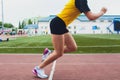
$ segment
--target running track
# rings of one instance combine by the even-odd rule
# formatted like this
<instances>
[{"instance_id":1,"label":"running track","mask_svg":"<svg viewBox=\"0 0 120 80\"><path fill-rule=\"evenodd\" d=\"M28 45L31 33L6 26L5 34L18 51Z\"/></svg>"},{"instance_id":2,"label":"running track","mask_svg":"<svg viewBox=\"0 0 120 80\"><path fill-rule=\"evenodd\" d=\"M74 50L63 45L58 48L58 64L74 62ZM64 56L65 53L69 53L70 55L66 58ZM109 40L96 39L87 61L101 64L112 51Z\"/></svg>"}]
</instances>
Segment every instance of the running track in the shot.
<instances>
[{"instance_id":1,"label":"running track","mask_svg":"<svg viewBox=\"0 0 120 80\"><path fill-rule=\"evenodd\" d=\"M69 55L71 54L67 54L60 58L52 64L51 64L45 68L46 73L51 76L47 79L41 79L44 80L120 80L120 54L75 54ZM35 54L0 54L0 80L41 80L33 75L31 71L34 67L35 66L39 64L41 60L41 55L37 54L33 55Z\"/></svg>"}]
</instances>

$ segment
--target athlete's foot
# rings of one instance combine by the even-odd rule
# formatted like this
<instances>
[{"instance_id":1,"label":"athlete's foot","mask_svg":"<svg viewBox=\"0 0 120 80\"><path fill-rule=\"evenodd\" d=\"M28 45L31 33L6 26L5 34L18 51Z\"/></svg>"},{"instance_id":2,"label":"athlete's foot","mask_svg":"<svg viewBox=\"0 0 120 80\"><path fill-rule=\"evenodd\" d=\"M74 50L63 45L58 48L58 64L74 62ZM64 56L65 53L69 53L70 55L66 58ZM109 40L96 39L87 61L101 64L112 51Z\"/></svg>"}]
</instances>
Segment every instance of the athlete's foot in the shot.
<instances>
[{"instance_id":1,"label":"athlete's foot","mask_svg":"<svg viewBox=\"0 0 120 80\"><path fill-rule=\"evenodd\" d=\"M48 78L48 75L45 74L43 69L40 69L38 66L34 66L36 67L32 70L33 74L34 74L40 78Z\"/></svg>"}]
</instances>

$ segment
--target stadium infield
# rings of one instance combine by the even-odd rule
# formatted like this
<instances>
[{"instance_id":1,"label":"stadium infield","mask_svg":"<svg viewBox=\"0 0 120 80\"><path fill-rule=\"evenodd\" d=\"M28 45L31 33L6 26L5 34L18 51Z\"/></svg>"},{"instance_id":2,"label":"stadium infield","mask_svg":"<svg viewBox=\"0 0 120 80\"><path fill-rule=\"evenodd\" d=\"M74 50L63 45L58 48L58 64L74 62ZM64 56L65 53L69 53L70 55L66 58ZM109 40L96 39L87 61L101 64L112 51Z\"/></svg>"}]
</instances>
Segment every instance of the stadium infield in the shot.
<instances>
[{"instance_id":1,"label":"stadium infield","mask_svg":"<svg viewBox=\"0 0 120 80\"><path fill-rule=\"evenodd\" d=\"M35 54L0 54L0 80L120 80L120 54L114 54L110 53L112 54L66 54L62 57L60 58L56 61L45 68L46 73L50 76L52 77L47 79L40 79L32 74L32 69L41 62L41 56L43 55Z\"/></svg>"},{"instance_id":2,"label":"stadium infield","mask_svg":"<svg viewBox=\"0 0 120 80\"><path fill-rule=\"evenodd\" d=\"M90 54L96 53L94 54L99 53L120 53L120 35L114 34L77 34L72 36L74 37L74 38L77 44L78 48L76 52L73 52L77 54L92 53ZM13 39L11 39L7 42L0 42L0 54L3 53L11 53L9 54L13 53L17 54L22 53L29 53L27 54L31 53L33 54L42 53L44 49L44 48L48 48L52 50L53 48L52 42L51 40L51 36L49 35L41 35L39 36L30 36L20 37L16 37Z\"/></svg>"}]
</instances>

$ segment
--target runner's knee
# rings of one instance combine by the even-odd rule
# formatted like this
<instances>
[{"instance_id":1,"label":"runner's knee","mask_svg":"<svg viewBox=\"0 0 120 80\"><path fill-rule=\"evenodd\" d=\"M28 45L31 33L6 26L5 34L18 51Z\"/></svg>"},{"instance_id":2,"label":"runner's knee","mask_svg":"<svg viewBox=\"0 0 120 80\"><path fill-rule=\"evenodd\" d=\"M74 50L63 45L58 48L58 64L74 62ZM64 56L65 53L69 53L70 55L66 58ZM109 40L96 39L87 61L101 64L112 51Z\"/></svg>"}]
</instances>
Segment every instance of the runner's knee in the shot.
<instances>
[{"instance_id":1,"label":"runner's knee","mask_svg":"<svg viewBox=\"0 0 120 80\"><path fill-rule=\"evenodd\" d=\"M77 46L72 46L68 47L70 51L76 51L77 50Z\"/></svg>"},{"instance_id":2,"label":"runner's knee","mask_svg":"<svg viewBox=\"0 0 120 80\"><path fill-rule=\"evenodd\" d=\"M58 58L62 56L63 56L63 52L59 51L61 52L57 51L54 51L57 53L55 54Z\"/></svg>"}]
</instances>

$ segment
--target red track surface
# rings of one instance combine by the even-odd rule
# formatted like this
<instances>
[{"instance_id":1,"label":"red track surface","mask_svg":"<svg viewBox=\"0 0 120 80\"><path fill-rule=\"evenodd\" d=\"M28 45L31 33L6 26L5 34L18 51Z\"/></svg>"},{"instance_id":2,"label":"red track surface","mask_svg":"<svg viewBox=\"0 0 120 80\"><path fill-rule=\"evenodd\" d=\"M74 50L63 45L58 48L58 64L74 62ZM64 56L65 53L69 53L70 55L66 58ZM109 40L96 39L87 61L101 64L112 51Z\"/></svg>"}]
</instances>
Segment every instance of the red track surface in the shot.
<instances>
[{"instance_id":1,"label":"red track surface","mask_svg":"<svg viewBox=\"0 0 120 80\"><path fill-rule=\"evenodd\" d=\"M53 79L54 80L120 80L120 54L82 54L80 55L65 55L59 59L57 60L54 74ZM35 66L39 64L41 60L41 55L17 55L11 54L13 55L5 54L0 54L0 80L41 80L33 75L31 71L34 67ZM52 64L45 68L46 73L49 75L51 70ZM46 79L41 79L44 80L48 80Z\"/></svg>"}]
</instances>

